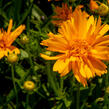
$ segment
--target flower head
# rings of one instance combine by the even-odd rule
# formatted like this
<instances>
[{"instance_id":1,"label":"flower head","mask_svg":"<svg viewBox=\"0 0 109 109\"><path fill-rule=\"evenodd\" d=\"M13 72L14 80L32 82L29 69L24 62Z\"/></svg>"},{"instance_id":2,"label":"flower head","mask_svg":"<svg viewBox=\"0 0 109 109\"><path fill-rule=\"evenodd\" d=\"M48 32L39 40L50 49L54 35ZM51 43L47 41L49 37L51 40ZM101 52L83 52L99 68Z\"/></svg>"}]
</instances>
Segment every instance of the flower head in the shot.
<instances>
[{"instance_id":1,"label":"flower head","mask_svg":"<svg viewBox=\"0 0 109 109\"><path fill-rule=\"evenodd\" d=\"M108 5L109 4L109 0L107 0Z\"/></svg>"},{"instance_id":2,"label":"flower head","mask_svg":"<svg viewBox=\"0 0 109 109\"><path fill-rule=\"evenodd\" d=\"M107 73L107 69L106 71L107 66L101 61L104 60L109 60L109 35L104 35L109 29L109 25L105 24L101 25L101 20L99 16L98 22L93 16L91 16L87 17L86 14L79 9L75 9L74 13L73 11L73 16L71 19L64 22L63 23L58 30L58 34L54 34L50 32L48 35L50 39L44 40L40 44L48 47L47 50L55 52L58 52L59 54L55 56L50 56L52 57L42 54L41 53L41 57L47 60L57 60L54 65L53 67L53 71L58 71L61 76L65 76L66 75L72 70L76 79L84 85L84 86L87 85L87 80L96 76L96 75L100 76L103 74Z\"/></svg>"},{"instance_id":3,"label":"flower head","mask_svg":"<svg viewBox=\"0 0 109 109\"><path fill-rule=\"evenodd\" d=\"M96 2L97 1L91 0L90 1L90 8L92 11L97 10L99 6L98 5Z\"/></svg>"},{"instance_id":4,"label":"flower head","mask_svg":"<svg viewBox=\"0 0 109 109\"><path fill-rule=\"evenodd\" d=\"M12 21L13 23L12 18L9 22L9 25L7 31L5 31L2 29L0 29L0 59L3 57L8 55L8 53L16 52L15 53L15 54L19 54L20 53L19 49L12 45L12 44L15 40L22 32L25 28L25 25L21 25L16 29L12 32L11 33L12 25Z\"/></svg>"},{"instance_id":5,"label":"flower head","mask_svg":"<svg viewBox=\"0 0 109 109\"><path fill-rule=\"evenodd\" d=\"M59 25L64 21L68 20L72 15L72 7L68 7L68 6L65 2L65 5L63 2L62 7L59 7L57 6L54 11L56 15L55 14L52 18L57 20L53 20L52 23L56 25Z\"/></svg>"}]
</instances>

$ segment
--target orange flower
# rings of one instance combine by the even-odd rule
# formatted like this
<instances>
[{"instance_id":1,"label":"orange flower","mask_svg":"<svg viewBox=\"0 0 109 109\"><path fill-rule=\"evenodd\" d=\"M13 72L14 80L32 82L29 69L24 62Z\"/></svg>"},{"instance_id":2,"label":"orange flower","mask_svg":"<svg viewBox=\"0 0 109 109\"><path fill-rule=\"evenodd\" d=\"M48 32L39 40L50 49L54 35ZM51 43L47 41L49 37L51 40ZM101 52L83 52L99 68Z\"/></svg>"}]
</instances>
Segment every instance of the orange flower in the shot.
<instances>
[{"instance_id":1,"label":"orange flower","mask_svg":"<svg viewBox=\"0 0 109 109\"><path fill-rule=\"evenodd\" d=\"M90 0L90 8L92 11L97 10L99 6L98 5L94 0Z\"/></svg>"},{"instance_id":2,"label":"orange flower","mask_svg":"<svg viewBox=\"0 0 109 109\"><path fill-rule=\"evenodd\" d=\"M12 21L13 23L12 18L9 23L9 25L7 31L7 32L2 29L0 29L0 59L3 57L8 55L8 53L16 52L15 53L15 54L19 54L20 53L19 49L12 45L12 44L15 40L22 32L25 28L25 25L20 25L17 29L12 32L11 33L12 25Z\"/></svg>"},{"instance_id":3,"label":"orange flower","mask_svg":"<svg viewBox=\"0 0 109 109\"><path fill-rule=\"evenodd\" d=\"M107 0L108 5L109 4L109 0Z\"/></svg>"},{"instance_id":4,"label":"orange flower","mask_svg":"<svg viewBox=\"0 0 109 109\"><path fill-rule=\"evenodd\" d=\"M67 19L71 18L72 14L72 7L67 7L69 6L65 3L66 4L62 3L62 7L59 7L57 6L54 11L56 15L52 16L53 19L56 19L52 21L53 24L58 25L59 25L64 21L69 20Z\"/></svg>"},{"instance_id":5,"label":"orange flower","mask_svg":"<svg viewBox=\"0 0 109 109\"><path fill-rule=\"evenodd\" d=\"M55 56L51 56L51 57L44 54L40 54L42 58L46 59L47 60L57 60L54 65L53 67L53 71L58 71L61 77L66 75L72 70L76 79L84 85L84 86L87 85L87 80L97 75L100 76L103 74L107 73L107 69L106 71L107 66L100 60L109 60L109 35L104 35L109 29L109 25L106 24L102 25L101 24L101 20L99 16L98 22L93 16L86 17L86 14L79 9L75 9L74 13L73 11L73 16L71 19L64 22L63 23L58 30L59 33L58 34L54 34L50 32L48 35L50 39L44 40L40 44L48 47L47 50L55 52L58 52L59 54Z\"/></svg>"}]
</instances>

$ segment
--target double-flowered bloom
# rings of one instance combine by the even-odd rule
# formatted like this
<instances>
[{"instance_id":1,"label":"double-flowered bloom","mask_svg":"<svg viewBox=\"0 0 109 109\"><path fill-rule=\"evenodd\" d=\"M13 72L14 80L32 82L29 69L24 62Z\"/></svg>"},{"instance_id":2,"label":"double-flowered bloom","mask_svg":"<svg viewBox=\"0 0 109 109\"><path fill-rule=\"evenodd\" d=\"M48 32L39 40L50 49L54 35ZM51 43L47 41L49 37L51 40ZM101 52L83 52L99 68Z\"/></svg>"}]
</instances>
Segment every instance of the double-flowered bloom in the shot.
<instances>
[{"instance_id":1,"label":"double-flowered bloom","mask_svg":"<svg viewBox=\"0 0 109 109\"><path fill-rule=\"evenodd\" d=\"M73 71L73 73L76 79L84 85L84 86L87 85L87 80L96 76L96 75L100 76L103 74L107 73L107 69L106 71L107 66L101 61L104 60L109 60L109 35L104 35L109 29L109 25L105 24L101 25L101 18L99 17L97 22L97 19L94 19L93 15L91 16L87 16L86 13L82 12L80 8L76 8L73 13L73 16L68 20L62 23L59 29L57 34L50 33L48 34L49 38L41 42L41 45L47 46L47 50L55 52L58 52L58 55L54 56L51 56L51 57L44 54L41 54L41 57L47 60L57 60L54 65L53 67L53 71L57 71L61 76L65 76L66 75L71 71Z\"/></svg>"}]
</instances>

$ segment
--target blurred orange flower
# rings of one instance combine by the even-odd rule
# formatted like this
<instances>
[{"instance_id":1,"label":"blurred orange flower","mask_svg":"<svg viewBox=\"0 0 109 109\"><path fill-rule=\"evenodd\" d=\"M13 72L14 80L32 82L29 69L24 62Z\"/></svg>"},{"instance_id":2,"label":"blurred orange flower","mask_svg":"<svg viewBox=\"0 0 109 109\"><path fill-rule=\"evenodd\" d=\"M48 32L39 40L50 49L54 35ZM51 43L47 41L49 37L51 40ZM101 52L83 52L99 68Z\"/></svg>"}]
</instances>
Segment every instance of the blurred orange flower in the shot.
<instances>
[{"instance_id":1,"label":"blurred orange flower","mask_svg":"<svg viewBox=\"0 0 109 109\"><path fill-rule=\"evenodd\" d=\"M100 76L103 74L107 73L107 69L106 71L107 66L100 60L109 60L109 35L104 35L109 29L109 25L105 24L101 25L101 18L99 17L98 21L92 16L86 17L86 13L85 15L84 12L82 12L80 8L75 10L73 13L73 17L71 19L64 22L62 24L58 30L58 34L54 34L50 32L48 35L50 39L44 40L40 44L48 47L47 50L55 52L58 52L59 54L55 56L48 56L44 54L40 53L41 57L47 60L57 60L54 65L53 67L53 71L55 71L59 72L60 76L64 76L66 75L72 70L76 79L80 82L85 86L87 85L87 80L96 76L96 75Z\"/></svg>"},{"instance_id":2,"label":"blurred orange flower","mask_svg":"<svg viewBox=\"0 0 109 109\"><path fill-rule=\"evenodd\" d=\"M67 7L69 6L65 3L62 3L62 7L59 7L57 6L54 11L56 15L52 16L53 19L56 19L52 21L53 24L58 25L59 25L64 21L69 20L67 19L71 18L72 14L72 7Z\"/></svg>"},{"instance_id":3,"label":"blurred orange flower","mask_svg":"<svg viewBox=\"0 0 109 109\"><path fill-rule=\"evenodd\" d=\"M97 10L99 6L98 5L96 2L97 1L91 0L90 1L90 8L92 11Z\"/></svg>"},{"instance_id":4,"label":"blurred orange flower","mask_svg":"<svg viewBox=\"0 0 109 109\"><path fill-rule=\"evenodd\" d=\"M109 5L109 0L107 0L107 1Z\"/></svg>"},{"instance_id":5,"label":"blurred orange flower","mask_svg":"<svg viewBox=\"0 0 109 109\"><path fill-rule=\"evenodd\" d=\"M25 28L25 25L21 25L16 29L12 32L11 33L12 25L12 21L13 23L12 18L9 22L9 26L8 27L7 32L2 29L0 29L0 59L3 57L8 55L8 53L16 52L15 53L15 54L19 54L20 53L19 49L12 45L12 44L15 40L22 32Z\"/></svg>"}]
</instances>

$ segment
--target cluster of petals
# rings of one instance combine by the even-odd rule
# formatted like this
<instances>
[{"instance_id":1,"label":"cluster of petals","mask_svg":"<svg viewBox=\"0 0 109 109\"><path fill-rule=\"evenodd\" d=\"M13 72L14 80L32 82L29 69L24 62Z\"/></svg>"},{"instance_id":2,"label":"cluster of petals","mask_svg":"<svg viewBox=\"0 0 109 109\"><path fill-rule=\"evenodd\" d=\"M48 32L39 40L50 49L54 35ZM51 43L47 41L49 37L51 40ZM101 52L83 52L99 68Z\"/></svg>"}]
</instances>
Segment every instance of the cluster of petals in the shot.
<instances>
[{"instance_id":1,"label":"cluster of petals","mask_svg":"<svg viewBox=\"0 0 109 109\"><path fill-rule=\"evenodd\" d=\"M90 1L90 10L92 10L93 11L98 9L99 7L97 3L95 2L97 1L91 0Z\"/></svg>"},{"instance_id":2,"label":"cluster of petals","mask_svg":"<svg viewBox=\"0 0 109 109\"><path fill-rule=\"evenodd\" d=\"M68 7L67 3L62 3L62 7L58 7L60 6L55 7L54 13L56 14L53 16L52 15L53 21L51 22L57 26L59 26L65 21L71 19L71 17L73 17L72 7ZM83 7L83 5L79 5L79 7L78 5L76 9L84 8ZM83 12L87 17L88 15L84 10Z\"/></svg>"},{"instance_id":3,"label":"cluster of petals","mask_svg":"<svg viewBox=\"0 0 109 109\"><path fill-rule=\"evenodd\" d=\"M62 22L68 20L72 15L72 7L67 7L69 6L65 3L62 3L62 7L56 6L54 11L55 15L51 17L55 20L52 21L52 23L58 26L59 24L60 26Z\"/></svg>"},{"instance_id":4,"label":"cluster of petals","mask_svg":"<svg viewBox=\"0 0 109 109\"><path fill-rule=\"evenodd\" d=\"M59 72L60 76L64 76L68 74L71 70L72 71L76 79L84 85L82 86L86 86L87 84L87 80L96 76L100 76L103 74L107 73L107 69L106 71L107 66L101 61L104 60L109 60L109 35L104 35L109 29L109 25L105 24L102 25L101 23L101 19L99 16L98 20L93 18L95 17L93 15L89 16L79 8L76 8L72 14L74 15L68 20L63 22L60 26L57 34L54 34L51 32L48 34L49 38L41 42L41 45L46 46L47 46L47 50L58 53L58 55L54 56L48 56L44 54L40 53L41 57L47 60L56 60L55 64L53 66L53 71Z\"/></svg>"},{"instance_id":5,"label":"cluster of petals","mask_svg":"<svg viewBox=\"0 0 109 109\"><path fill-rule=\"evenodd\" d=\"M12 23L13 23L12 19L10 19L9 24L7 31L6 31L2 29L0 29L0 59L5 56L6 56L10 53L14 52L15 54L19 54L20 52L20 50L11 44L16 40L16 39L23 31L25 29L25 25L21 25L16 29L12 32L11 31L12 27Z\"/></svg>"}]
</instances>

